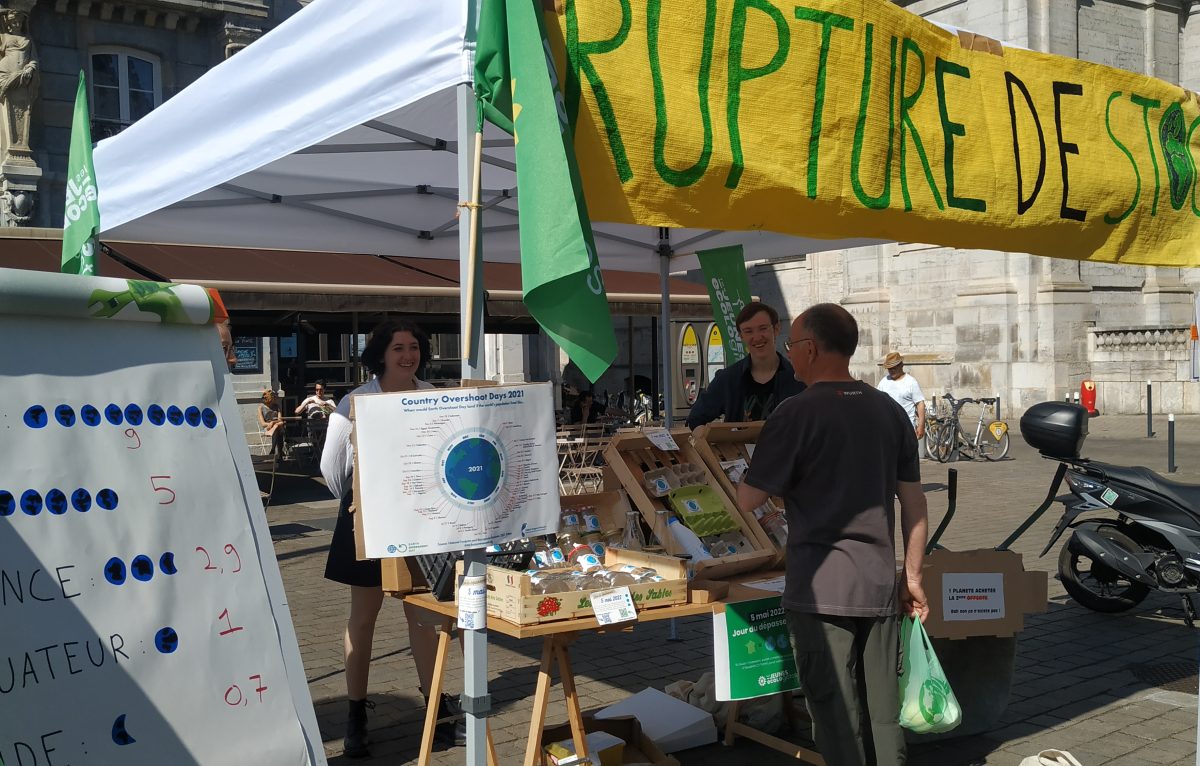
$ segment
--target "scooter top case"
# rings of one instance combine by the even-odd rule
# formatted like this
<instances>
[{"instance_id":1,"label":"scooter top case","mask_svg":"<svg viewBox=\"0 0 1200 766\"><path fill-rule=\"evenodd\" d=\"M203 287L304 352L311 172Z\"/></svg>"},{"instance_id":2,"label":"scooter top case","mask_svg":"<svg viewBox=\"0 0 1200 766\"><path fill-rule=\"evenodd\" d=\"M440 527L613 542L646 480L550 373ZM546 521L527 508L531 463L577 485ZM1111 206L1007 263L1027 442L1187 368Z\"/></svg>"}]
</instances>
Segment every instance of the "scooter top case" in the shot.
<instances>
[{"instance_id":1,"label":"scooter top case","mask_svg":"<svg viewBox=\"0 0 1200 766\"><path fill-rule=\"evenodd\" d=\"M1020 420L1020 430L1025 441L1046 457L1063 459L1078 458L1088 433L1088 411L1080 405L1064 402L1053 401L1036 404L1029 408Z\"/></svg>"}]
</instances>

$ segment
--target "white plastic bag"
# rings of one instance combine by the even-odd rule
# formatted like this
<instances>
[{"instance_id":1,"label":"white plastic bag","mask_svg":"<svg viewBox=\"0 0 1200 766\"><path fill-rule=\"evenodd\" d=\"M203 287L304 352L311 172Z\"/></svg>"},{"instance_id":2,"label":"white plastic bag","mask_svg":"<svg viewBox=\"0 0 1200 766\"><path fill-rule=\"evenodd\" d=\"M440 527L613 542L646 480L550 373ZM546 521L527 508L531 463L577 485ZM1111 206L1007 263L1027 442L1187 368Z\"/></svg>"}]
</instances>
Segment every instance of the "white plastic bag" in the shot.
<instances>
[{"instance_id":1,"label":"white plastic bag","mask_svg":"<svg viewBox=\"0 0 1200 766\"><path fill-rule=\"evenodd\" d=\"M1083 766L1074 756L1072 756L1068 751L1052 750L1045 750L1036 755L1027 757L1022 760L1019 766Z\"/></svg>"},{"instance_id":2,"label":"white plastic bag","mask_svg":"<svg viewBox=\"0 0 1200 766\"><path fill-rule=\"evenodd\" d=\"M946 678L922 624L919 619L905 616L901 628L901 644L903 652L903 671L899 681L900 707L899 725L920 734L945 732L953 729L961 723L962 710Z\"/></svg>"}]
</instances>

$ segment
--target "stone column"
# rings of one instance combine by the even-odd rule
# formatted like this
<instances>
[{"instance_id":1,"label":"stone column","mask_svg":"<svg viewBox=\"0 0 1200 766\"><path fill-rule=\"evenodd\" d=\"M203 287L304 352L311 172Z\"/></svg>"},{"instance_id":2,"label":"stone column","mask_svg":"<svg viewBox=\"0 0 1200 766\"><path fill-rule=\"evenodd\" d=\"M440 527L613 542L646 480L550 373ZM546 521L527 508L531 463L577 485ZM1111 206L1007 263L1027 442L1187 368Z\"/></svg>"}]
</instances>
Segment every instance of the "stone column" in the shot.
<instances>
[{"instance_id":1,"label":"stone column","mask_svg":"<svg viewBox=\"0 0 1200 766\"><path fill-rule=\"evenodd\" d=\"M1044 388L1038 398L1042 400L1059 398L1064 392L1077 390L1081 381L1090 375L1088 351L1088 328L1095 324L1091 288L1079 278L1079 262L1061 259L1042 258L1040 279L1036 297L1038 324L1037 353ZM1032 398L1036 392L1028 391L1025 396ZM1026 400L1025 406L1034 403Z\"/></svg>"},{"instance_id":2,"label":"stone column","mask_svg":"<svg viewBox=\"0 0 1200 766\"><path fill-rule=\"evenodd\" d=\"M1142 287L1143 302L1145 310L1145 323L1150 326L1190 325L1193 300L1191 288L1183 282L1178 268L1158 267L1146 267L1146 278Z\"/></svg>"},{"instance_id":3,"label":"stone column","mask_svg":"<svg viewBox=\"0 0 1200 766\"><path fill-rule=\"evenodd\" d=\"M0 9L0 226L28 226L33 214L37 196L37 188L42 172L34 160L30 142L31 111L38 94L39 70L37 55L29 30L28 15L37 0L12 0L6 8Z\"/></svg>"}]
</instances>

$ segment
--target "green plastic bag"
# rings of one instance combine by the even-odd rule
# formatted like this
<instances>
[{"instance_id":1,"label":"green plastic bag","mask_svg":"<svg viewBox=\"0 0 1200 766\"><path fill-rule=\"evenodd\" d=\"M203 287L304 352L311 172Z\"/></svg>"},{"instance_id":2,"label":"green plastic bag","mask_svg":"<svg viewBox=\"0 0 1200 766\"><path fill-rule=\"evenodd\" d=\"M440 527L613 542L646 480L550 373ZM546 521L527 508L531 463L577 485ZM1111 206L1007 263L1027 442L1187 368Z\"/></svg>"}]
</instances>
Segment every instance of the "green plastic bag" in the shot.
<instances>
[{"instance_id":1,"label":"green plastic bag","mask_svg":"<svg viewBox=\"0 0 1200 766\"><path fill-rule=\"evenodd\" d=\"M903 653L903 667L899 682L901 708L899 722L901 726L920 734L948 732L958 726L962 716L961 708L945 676L921 620L905 615L901 628L901 646Z\"/></svg>"}]
</instances>

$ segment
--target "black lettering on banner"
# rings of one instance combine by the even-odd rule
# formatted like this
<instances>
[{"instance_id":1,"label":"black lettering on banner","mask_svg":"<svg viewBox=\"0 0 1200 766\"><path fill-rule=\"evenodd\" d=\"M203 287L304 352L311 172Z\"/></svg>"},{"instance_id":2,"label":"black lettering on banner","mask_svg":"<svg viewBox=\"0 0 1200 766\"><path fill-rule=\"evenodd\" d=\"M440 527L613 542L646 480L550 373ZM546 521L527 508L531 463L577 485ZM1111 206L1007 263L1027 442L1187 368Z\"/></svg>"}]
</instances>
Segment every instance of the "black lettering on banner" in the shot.
<instances>
[{"instance_id":1,"label":"black lettering on banner","mask_svg":"<svg viewBox=\"0 0 1200 766\"><path fill-rule=\"evenodd\" d=\"M1083 96L1083 85L1055 80L1052 84L1052 91L1054 95L1054 102L1056 129L1062 178L1062 202L1060 208L1060 216L1065 219L1083 222L1086 217L1086 211L1068 207L1069 182L1066 155L1069 153L1079 155L1078 146L1074 143L1064 142L1063 137L1061 113L1061 95Z\"/></svg>"},{"instance_id":2,"label":"black lettering on banner","mask_svg":"<svg viewBox=\"0 0 1200 766\"><path fill-rule=\"evenodd\" d=\"M1044 136L1039 117L1029 92L1023 81L1010 72L1005 71L1005 77L1012 131L1017 185L1017 214L1022 215L1032 207L1041 189L1044 180L1046 160L1046 148ZM1028 200L1024 196L1024 183L1013 88L1014 84L1019 89L1025 101L1036 128L1039 146L1039 161L1037 179Z\"/></svg>"}]
</instances>

